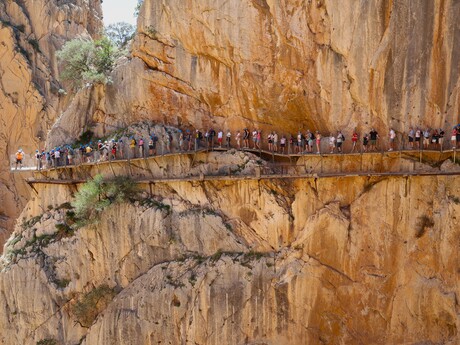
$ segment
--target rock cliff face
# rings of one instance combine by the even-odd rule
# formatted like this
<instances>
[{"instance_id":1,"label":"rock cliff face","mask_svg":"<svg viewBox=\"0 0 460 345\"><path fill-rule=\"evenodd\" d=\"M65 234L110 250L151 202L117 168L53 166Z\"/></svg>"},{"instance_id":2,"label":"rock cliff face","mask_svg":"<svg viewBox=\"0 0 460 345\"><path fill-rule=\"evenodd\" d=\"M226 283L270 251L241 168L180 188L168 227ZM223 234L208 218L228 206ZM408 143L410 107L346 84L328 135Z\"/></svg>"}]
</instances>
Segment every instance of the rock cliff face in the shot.
<instances>
[{"instance_id":1,"label":"rock cliff face","mask_svg":"<svg viewBox=\"0 0 460 345\"><path fill-rule=\"evenodd\" d=\"M102 14L99 0L94 1L76 0L72 1L50 0L33 0L15 1L9 0L0 2L0 109L1 115L0 138L0 158L3 163L0 169L0 199L2 203L0 210L0 243L2 243L11 230L14 221L24 206L28 192L20 178L16 178L9 173L9 164L11 156L21 147L32 156L36 149L43 146L49 129L67 102L63 95L60 99L59 91L62 87L58 81L58 69L55 53L65 41L76 36L85 36L98 34L102 26L101 21Z\"/></svg>"},{"instance_id":2,"label":"rock cliff face","mask_svg":"<svg viewBox=\"0 0 460 345\"><path fill-rule=\"evenodd\" d=\"M458 222L460 185L457 177L374 177L306 178L293 180L181 181L143 186L145 193L140 201L110 206L103 212L98 223L69 232L66 226L71 218L68 204L75 187L60 185L36 185L37 192L22 214L23 220L7 244L0 279L0 310L1 344L33 344L46 339L61 344L267 344L433 343L455 344L460 341L458 312L459 229ZM110 167L101 165L102 173L110 173Z\"/></svg>"},{"instance_id":3,"label":"rock cliff face","mask_svg":"<svg viewBox=\"0 0 460 345\"><path fill-rule=\"evenodd\" d=\"M406 131L411 124L447 128L459 120L460 53L455 44L460 36L460 7L457 1L410 0L406 1L379 0L362 2L317 0L245 0L241 1L145 0L138 22L138 32L132 50L133 59L119 68L114 75L114 84L105 88L97 87L92 98L86 90L76 102L91 103L89 115L77 109L80 119L89 116L90 122L102 124L102 131L144 120L162 121L175 125L203 127L213 126L236 129L246 125L269 129L276 128L287 132L310 128L330 131L340 127L349 131L356 127L362 132L373 126L383 131L392 126L399 132ZM73 109L54 133L62 138L79 136L65 127L76 118Z\"/></svg>"}]
</instances>

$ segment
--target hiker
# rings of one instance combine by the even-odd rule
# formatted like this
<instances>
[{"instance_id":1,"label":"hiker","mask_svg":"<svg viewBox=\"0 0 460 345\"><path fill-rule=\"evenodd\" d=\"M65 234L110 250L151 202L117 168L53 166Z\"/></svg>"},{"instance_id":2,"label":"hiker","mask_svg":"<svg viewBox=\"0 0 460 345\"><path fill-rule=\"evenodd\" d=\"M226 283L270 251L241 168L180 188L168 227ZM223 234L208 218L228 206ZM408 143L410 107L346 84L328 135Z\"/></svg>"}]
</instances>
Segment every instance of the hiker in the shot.
<instances>
[{"instance_id":1,"label":"hiker","mask_svg":"<svg viewBox=\"0 0 460 345\"><path fill-rule=\"evenodd\" d=\"M230 130L227 130L226 137L226 145L227 149L230 149L231 135L231 134Z\"/></svg>"},{"instance_id":2,"label":"hiker","mask_svg":"<svg viewBox=\"0 0 460 345\"><path fill-rule=\"evenodd\" d=\"M370 150L373 151L377 151L377 140L379 136L378 137L378 133L373 127L369 133L370 143Z\"/></svg>"},{"instance_id":3,"label":"hiker","mask_svg":"<svg viewBox=\"0 0 460 345\"><path fill-rule=\"evenodd\" d=\"M112 139L111 144L110 150L111 152L111 160L115 160L117 156L116 153L117 155L117 144L114 139L113 141Z\"/></svg>"},{"instance_id":4,"label":"hiker","mask_svg":"<svg viewBox=\"0 0 460 345\"><path fill-rule=\"evenodd\" d=\"M272 135L273 145L273 150L274 152L278 152L278 140L279 138L277 133L275 132L274 131Z\"/></svg>"},{"instance_id":5,"label":"hiker","mask_svg":"<svg viewBox=\"0 0 460 345\"><path fill-rule=\"evenodd\" d=\"M296 147L295 151L297 152L295 153L301 153L301 150L303 146L302 143L302 139L303 135L302 135L301 131L298 131L297 138Z\"/></svg>"},{"instance_id":6,"label":"hiker","mask_svg":"<svg viewBox=\"0 0 460 345\"><path fill-rule=\"evenodd\" d=\"M316 137L316 144L317 154L321 154L321 135L319 131L316 131L315 135Z\"/></svg>"},{"instance_id":7,"label":"hiker","mask_svg":"<svg viewBox=\"0 0 460 345\"><path fill-rule=\"evenodd\" d=\"M336 141L336 146L339 153L343 153L342 150L342 145L345 139L345 137L340 130L339 132L338 130Z\"/></svg>"},{"instance_id":8,"label":"hiker","mask_svg":"<svg viewBox=\"0 0 460 345\"><path fill-rule=\"evenodd\" d=\"M428 128L423 131L423 147L424 149L428 149L429 148L430 140L430 129Z\"/></svg>"},{"instance_id":9,"label":"hiker","mask_svg":"<svg viewBox=\"0 0 460 345\"><path fill-rule=\"evenodd\" d=\"M285 149L286 143L287 140L285 135L283 135L280 140L280 145L281 153L283 154L285 153Z\"/></svg>"},{"instance_id":10,"label":"hiker","mask_svg":"<svg viewBox=\"0 0 460 345\"><path fill-rule=\"evenodd\" d=\"M256 149L257 137L258 132L255 128L252 133L253 149Z\"/></svg>"},{"instance_id":11,"label":"hiker","mask_svg":"<svg viewBox=\"0 0 460 345\"><path fill-rule=\"evenodd\" d=\"M414 148L414 140L415 132L412 126L411 128L410 126L408 136L409 148L412 149Z\"/></svg>"},{"instance_id":12,"label":"hiker","mask_svg":"<svg viewBox=\"0 0 460 345\"><path fill-rule=\"evenodd\" d=\"M17 171L18 165L19 164L21 170L22 166L22 163L24 155L23 151L21 150L23 149L18 149L18 151L17 151L15 156L16 158L16 168L15 168Z\"/></svg>"},{"instance_id":13,"label":"hiker","mask_svg":"<svg viewBox=\"0 0 460 345\"><path fill-rule=\"evenodd\" d=\"M200 145L200 141L202 140L203 136L201 132L197 129L196 128L195 137L195 151L198 150Z\"/></svg>"},{"instance_id":14,"label":"hiker","mask_svg":"<svg viewBox=\"0 0 460 345\"><path fill-rule=\"evenodd\" d=\"M143 158L144 158L144 141L142 137L139 140L138 144L140 157Z\"/></svg>"},{"instance_id":15,"label":"hiker","mask_svg":"<svg viewBox=\"0 0 460 345\"><path fill-rule=\"evenodd\" d=\"M48 170L50 167L51 169L52 164L51 157L51 155L49 151L47 151L46 154L46 161Z\"/></svg>"},{"instance_id":16,"label":"hiker","mask_svg":"<svg viewBox=\"0 0 460 345\"><path fill-rule=\"evenodd\" d=\"M270 131L267 137L268 145L268 151L270 151L271 152L273 147L272 146L273 141L272 138L272 134Z\"/></svg>"},{"instance_id":17,"label":"hiker","mask_svg":"<svg viewBox=\"0 0 460 345\"><path fill-rule=\"evenodd\" d=\"M443 150L443 144L445 133L445 131L441 128L440 127L438 134L439 132L439 147L442 152Z\"/></svg>"},{"instance_id":18,"label":"hiker","mask_svg":"<svg viewBox=\"0 0 460 345\"><path fill-rule=\"evenodd\" d=\"M60 165L61 152L59 147L57 147L54 152L55 162L55 167L61 166Z\"/></svg>"},{"instance_id":19,"label":"hiker","mask_svg":"<svg viewBox=\"0 0 460 345\"><path fill-rule=\"evenodd\" d=\"M313 143L313 135L310 131L308 128L305 137L306 142L305 147L306 151L309 153L313 152L312 151Z\"/></svg>"},{"instance_id":20,"label":"hiker","mask_svg":"<svg viewBox=\"0 0 460 345\"><path fill-rule=\"evenodd\" d=\"M393 128L391 128L389 132L389 147L388 151L393 151L395 148L395 142L396 134Z\"/></svg>"},{"instance_id":21,"label":"hiker","mask_svg":"<svg viewBox=\"0 0 460 345\"><path fill-rule=\"evenodd\" d=\"M223 132L222 130L219 130L217 135L217 139L219 146L219 148L222 148Z\"/></svg>"},{"instance_id":22,"label":"hiker","mask_svg":"<svg viewBox=\"0 0 460 345\"><path fill-rule=\"evenodd\" d=\"M439 134L438 130L435 129L432 134L431 139L431 143L433 147L435 150L438 149L439 141Z\"/></svg>"},{"instance_id":23,"label":"hiker","mask_svg":"<svg viewBox=\"0 0 460 345\"><path fill-rule=\"evenodd\" d=\"M330 133L329 140L329 147L331 155L333 152L334 154L335 149L335 145L336 139L333 135L334 134Z\"/></svg>"},{"instance_id":24,"label":"hiker","mask_svg":"<svg viewBox=\"0 0 460 345\"><path fill-rule=\"evenodd\" d=\"M249 138L250 134L248 128L245 128L243 132L243 148L249 148Z\"/></svg>"},{"instance_id":25,"label":"hiker","mask_svg":"<svg viewBox=\"0 0 460 345\"><path fill-rule=\"evenodd\" d=\"M130 149L130 158L134 158L136 157L135 152L136 147L137 143L137 142L133 135L130 139L129 147Z\"/></svg>"},{"instance_id":26,"label":"hiker","mask_svg":"<svg viewBox=\"0 0 460 345\"><path fill-rule=\"evenodd\" d=\"M150 136L149 147L149 154L150 156L155 155L157 154L156 145L157 147L158 138L155 133L152 133L151 138Z\"/></svg>"},{"instance_id":27,"label":"hiker","mask_svg":"<svg viewBox=\"0 0 460 345\"><path fill-rule=\"evenodd\" d=\"M67 147L67 153L68 165L73 165L74 163L74 157L75 153L72 147L68 146Z\"/></svg>"},{"instance_id":28,"label":"hiker","mask_svg":"<svg viewBox=\"0 0 460 345\"><path fill-rule=\"evenodd\" d=\"M36 170L41 170L42 166L41 161L41 157L42 157L39 151L40 150L36 150L35 154L36 164Z\"/></svg>"},{"instance_id":29,"label":"hiker","mask_svg":"<svg viewBox=\"0 0 460 345\"><path fill-rule=\"evenodd\" d=\"M241 133L239 129L236 134L236 138L237 148L239 151L241 148Z\"/></svg>"},{"instance_id":30,"label":"hiker","mask_svg":"<svg viewBox=\"0 0 460 345\"><path fill-rule=\"evenodd\" d=\"M262 138L261 140L262 136L262 131L260 130L257 131L256 141L256 145L257 149L261 150Z\"/></svg>"},{"instance_id":31,"label":"hiker","mask_svg":"<svg viewBox=\"0 0 460 345\"><path fill-rule=\"evenodd\" d=\"M92 147L89 145L87 145L85 149L87 160L88 163L91 163L92 159Z\"/></svg>"},{"instance_id":32,"label":"hiker","mask_svg":"<svg viewBox=\"0 0 460 345\"><path fill-rule=\"evenodd\" d=\"M165 133L163 136L163 142L166 152L167 153L171 153L171 138L169 133ZM163 154L165 153L163 150Z\"/></svg>"},{"instance_id":33,"label":"hiker","mask_svg":"<svg viewBox=\"0 0 460 345\"><path fill-rule=\"evenodd\" d=\"M180 129L179 132L179 150L180 152L184 150L184 135L182 131Z\"/></svg>"},{"instance_id":34,"label":"hiker","mask_svg":"<svg viewBox=\"0 0 460 345\"><path fill-rule=\"evenodd\" d=\"M367 152L368 150L369 136L368 134L364 134L363 139L363 152Z\"/></svg>"},{"instance_id":35,"label":"hiker","mask_svg":"<svg viewBox=\"0 0 460 345\"><path fill-rule=\"evenodd\" d=\"M211 147L211 150L215 149L214 148L215 142L214 144L214 139L216 136L216 132L212 127L209 132L209 139Z\"/></svg>"},{"instance_id":36,"label":"hiker","mask_svg":"<svg viewBox=\"0 0 460 345\"><path fill-rule=\"evenodd\" d=\"M421 147L420 143L421 139L421 132L420 128L417 127L415 133L415 143L416 149L420 149Z\"/></svg>"},{"instance_id":37,"label":"hiker","mask_svg":"<svg viewBox=\"0 0 460 345\"><path fill-rule=\"evenodd\" d=\"M351 153L355 153L354 152L356 148L356 145L359 139L359 137L356 131L356 128L353 132L351 140L352 140L352 148Z\"/></svg>"},{"instance_id":38,"label":"hiker","mask_svg":"<svg viewBox=\"0 0 460 345\"><path fill-rule=\"evenodd\" d=\"M192 150L193 141L192 138L192 134L189 128L188 130L187 128L185 137L187 146L187 150L190 151Z\"/></svg>"}]
</instances>

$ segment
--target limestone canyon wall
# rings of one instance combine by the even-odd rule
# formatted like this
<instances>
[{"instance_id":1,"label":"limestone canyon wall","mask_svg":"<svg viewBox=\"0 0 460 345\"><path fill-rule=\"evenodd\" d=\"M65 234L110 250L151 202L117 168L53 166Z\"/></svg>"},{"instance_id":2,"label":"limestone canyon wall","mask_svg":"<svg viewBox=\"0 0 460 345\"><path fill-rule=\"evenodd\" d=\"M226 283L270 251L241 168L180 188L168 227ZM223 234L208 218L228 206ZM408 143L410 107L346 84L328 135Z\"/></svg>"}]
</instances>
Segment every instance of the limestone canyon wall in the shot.
<instances>
[{"instance_id":1,"label":"limestone canyon wall","mask_svg":"<svg viewBox=\"0 0 460 345\"><path fill-rule=\"evenodd\" d=\"M77 137L82 126L71 125L85 117L100 132L109 131L139 121L159 121L178 126L193 126L205 129L210 126L235 129L246 125L291 132L307 128L328 131L340 128L350 131L356 126L360 132L369 130L371 125L384 132L391 126L401 133L411 125L419 125L446 128L459 121L459 84L460 52L455 46L460 37L460 4L456 1L409 0L405 1L381 0L370 1L304 0L246 0L238 1L210 0L145 0L138 21L138 33L132 47L132 59L124 61L114 73L114 83L105 87L95 85L93 94L86 89L77 99L74 106L58 123L51 137L51 144Z\"/></svg>"},{"instance_id":2,"label":"limestone canyon wall","mask_svg":"<svg viewBox=\"0 0 460 345\"><path fill-rule=\"evenodd\" d=\"M0 112L1 116L0 137L0 158L3 163L0 168L0 243L4 243L4 240L12 230L13 223L28 199L28 190L23 183L22 178L9 173L10 158L21 146L28 155L33 155L36 149L43 147L49 129L68 101L58 90L66 88L58 81L58 68L55 54L65 41L78 36L86 37L99 34L102 26L101 21L102 15L100 1L75 0L71 1L55 0L9 0L0 2Z\"/></svg>"},{"instance_id":3,"label":"limestone canyon wall","mask_svg":"<svg viewBox=\"0 0 460 345\"><path fill-rule=\"evenodd\" d=\"M158 183L144 186L144 198L136 202L114 205L104 211L98 223L67 233L65 226L70 221L69 206L74 187L59 185L36 185L37 191L22 214L23 220L7 244L0 279L0 344L35 344L46 339L61 344L290 344L455 344L459 342L459 230L458 223L460 186L458 177L365 177L307 178L292 180L255 180Z\"/></svg>"}]
</instances>

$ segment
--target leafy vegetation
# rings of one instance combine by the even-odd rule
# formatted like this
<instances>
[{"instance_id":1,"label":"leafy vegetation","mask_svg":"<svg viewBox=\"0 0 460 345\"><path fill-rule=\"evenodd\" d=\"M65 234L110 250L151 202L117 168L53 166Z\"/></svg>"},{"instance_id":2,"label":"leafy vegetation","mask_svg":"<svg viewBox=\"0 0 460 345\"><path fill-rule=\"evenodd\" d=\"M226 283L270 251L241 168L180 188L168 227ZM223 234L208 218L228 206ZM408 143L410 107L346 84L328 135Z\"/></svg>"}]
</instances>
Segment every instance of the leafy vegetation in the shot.
<instances>
[{"instance_id":1,"label":"leafy vegetation","mask_svg":"<svg viewBox=\"0 0 460 345\"><path fill-rule=\"evenodd\" d=\"M82 87L84 83L110 83L109 75L112 70L116 58L119 57L119 50L111 40L106 36L96 41L78 38L67 42L57 54L59 60L63 67L62 72L60 76L62 80L69 82L74 89Z\"/></svg>"},{"instance_id":2,"label":"leafy vegetation","mask_svg":"<svg viewBox=\"0 0 460 345\"><path fill-rule=\"evenodd\" d=\"M73 306L72 311L78 322L84 327L90 327L94 320L96 319L97 315L105 309L114 297L116 295L115 290L104 284L92 290L86 294Z\"/></svg>"},{"instance_id":3,"label":"leafy vegetation","mask_svg":"<svg viewBox=\"0 0 460 345\"><path fill-rule=\"evenodd\" d=\"M93 180L89 181L83 185L78 193L76 193L75 198L72 204L75 210L74 216L81 225L88 224L98 219L102 211L112 204L135 200L138 195L138 191L137 187L130 178L121 176L110 180L104 180L103 175L96 175Z\"/></svg>"},{"instance_id":4,"label":"leafy vegetation","mask_svg":"<svg viewBox=\"0 0 460 345\"><path fill-rule=\"evenodd\" d=\"M129 41L133 38L135 31L135 27L129 23L123 22L119 22L117 23L111 24L106 27L105 32L107 36L120 50L126 48Z\"/></svg>"}]
</instances>

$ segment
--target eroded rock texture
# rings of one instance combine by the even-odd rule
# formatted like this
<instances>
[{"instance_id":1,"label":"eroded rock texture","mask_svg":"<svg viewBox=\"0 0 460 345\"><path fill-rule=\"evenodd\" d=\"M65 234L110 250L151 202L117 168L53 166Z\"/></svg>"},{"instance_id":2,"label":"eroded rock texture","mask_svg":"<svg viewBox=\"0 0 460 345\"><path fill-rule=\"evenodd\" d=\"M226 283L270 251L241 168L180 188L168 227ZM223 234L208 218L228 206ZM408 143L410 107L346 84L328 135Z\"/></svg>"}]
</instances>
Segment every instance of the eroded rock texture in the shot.
<instances>
[{"instance_id":1,"label":"eroded rock texture","mask_svg":"<svg viewBox=\"0 0 460 345\"><path fill-rule=\"evenodd\" d=\"M28 193L21 178L13 176L9 173L9 163L19 147L23 148L27 155L33 155L36 149L43 146L49 129L66 103L65 97L59 98L59 90L64 87L58 82L58 68L55 54L65 41L74 37L98 34L101 27L101 9L99 0L93 1L77 0L73 1L49 0L36 0L14 1L9 0L0 2L0 111L1 115L0 138L0 158L3 163L0 168L0 242L1 244L12 229L12 224L24 206ZM33 163L32 159L27 163Z\"/></svg>"},{"instance_id":2,"label":"eroded rock texture","mask_svg":"<svg viewBox=\"0 0 460 345\"><path fill-rule=\"evenodd\" d=\"M175 125L191 125L205 128L211 125L235 129L247 125L270 129L275 128L290 131L311 128L327 131L343 128L349 131L356 127L362 132L374 126L383 132L392 125L399 133L416 124L447 128L458 121L460 53L456 46L460 33L460 5L454 0L439 1L423 0L394 1L386 0L367 1L287 0L200 1L186 0L145 0L138 22L138 34L132 48L133 59L125 62L114 74L114 84L105 88L97 87L92 98L83 93L77 102L91 103L89 115L91 121L101 124L106 131L142 120L162 121ZM65 125L76 120L73 108L54 135L59 139L78 136Z\"/></svg>"},{"instance_id":3,"label":"eroded rock texture","mask_svg":"<svg viewBox=\"0 0 460 345\"><path fill-rule=\"evenodd\" d=\"M391 177L387 178L345 177L282 181L259 180L156 183L152 189L145 187L148 198L143 201L112 206L103 213L98 223L65 235L56 224L63 224L68 211L61 203L69 200L74 187L37 185L38 193L23 214L26 219L7 244L5 260L0 276L0 327L4 330L0 336L0 344L33 344L46 338L65 344L210 344L359 344L439 343L454 344L459 342L458 294L459 244L458 214L460 210L458 178L452 177ZM79 304L93 294L112 289L105 303ZM54 209L44 208L49 203Z\"/></svg>"}]
</instances>

